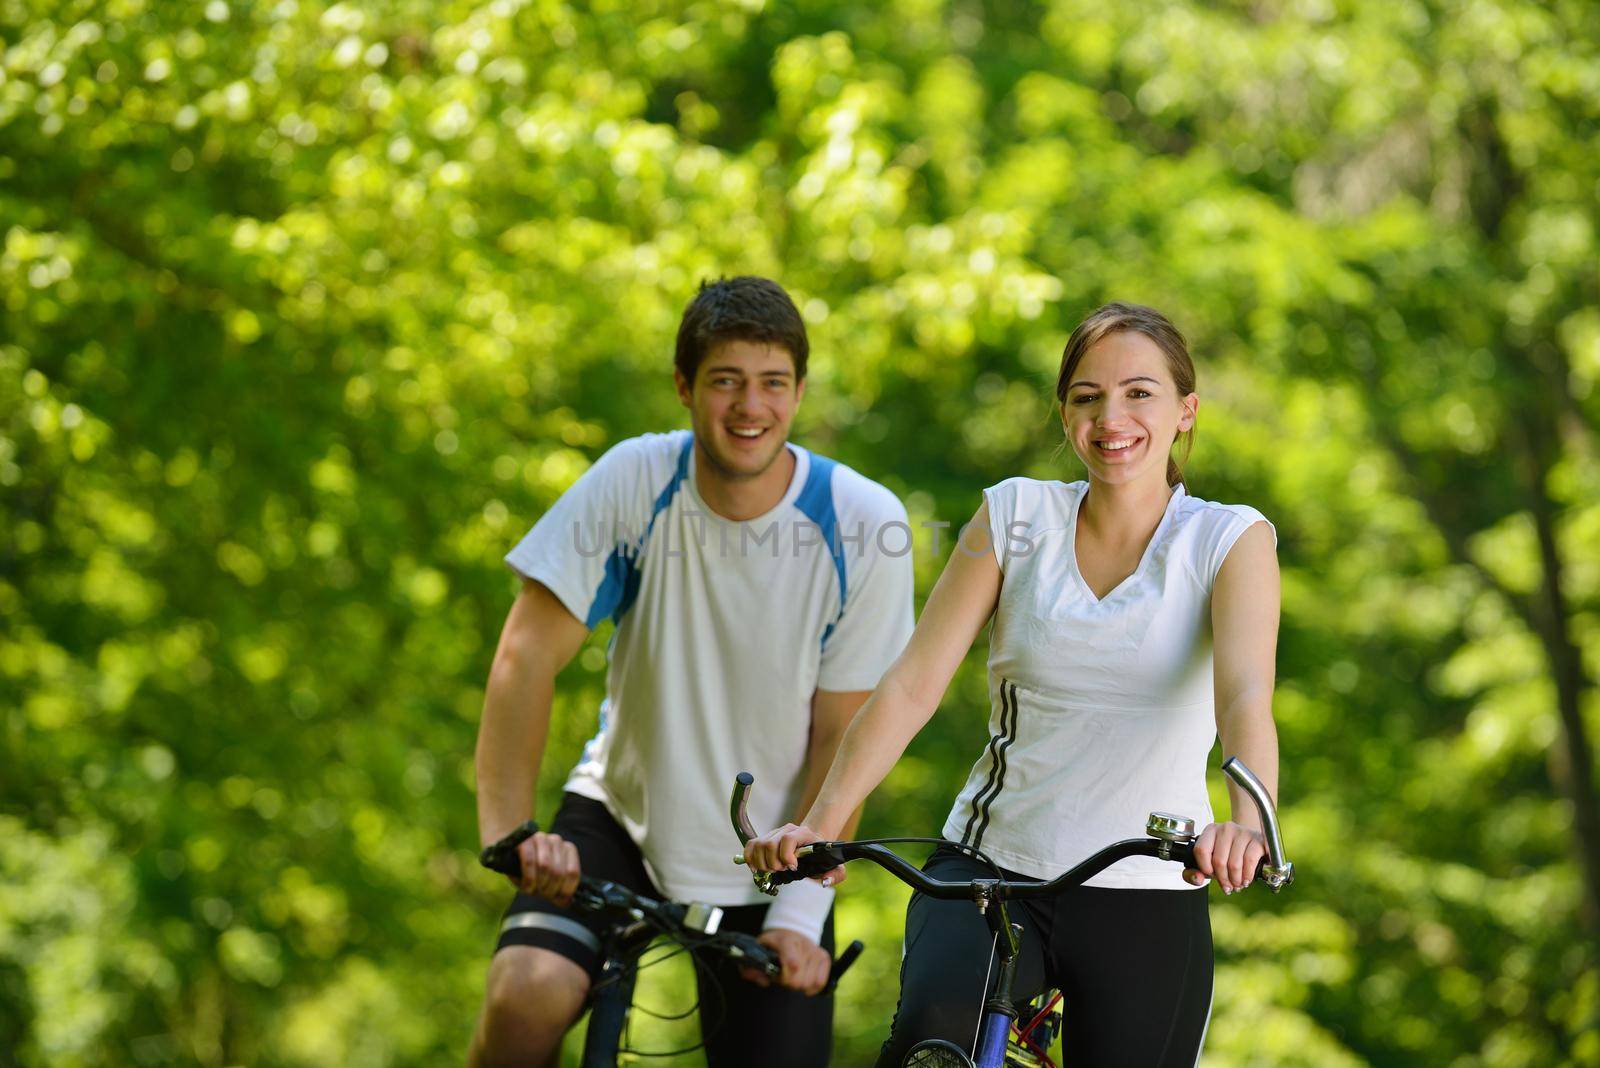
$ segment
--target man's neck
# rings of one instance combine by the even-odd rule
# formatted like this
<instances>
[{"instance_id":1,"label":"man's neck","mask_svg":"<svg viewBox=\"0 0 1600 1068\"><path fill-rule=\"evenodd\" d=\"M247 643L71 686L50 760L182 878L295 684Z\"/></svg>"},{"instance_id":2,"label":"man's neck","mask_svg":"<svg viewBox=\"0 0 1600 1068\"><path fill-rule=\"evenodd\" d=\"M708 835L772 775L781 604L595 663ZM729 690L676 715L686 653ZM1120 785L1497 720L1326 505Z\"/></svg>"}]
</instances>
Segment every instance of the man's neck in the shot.
<instances>
[{"instance_id":1,"label":"man's neck","mask_svg":"<svg viewBox=\"0 0 1600 1068\"><path fill-rule=\"evenodd\" d=\"M741 522L760 517L773 509L783 499L791 484L797 465L793 452L786 445L774 462L758 475L747 478L729 478L712 465L697 444L694 452L695 474L695 488L701 499L715 514L730 521Z\"/></svg>"}]
</instances>

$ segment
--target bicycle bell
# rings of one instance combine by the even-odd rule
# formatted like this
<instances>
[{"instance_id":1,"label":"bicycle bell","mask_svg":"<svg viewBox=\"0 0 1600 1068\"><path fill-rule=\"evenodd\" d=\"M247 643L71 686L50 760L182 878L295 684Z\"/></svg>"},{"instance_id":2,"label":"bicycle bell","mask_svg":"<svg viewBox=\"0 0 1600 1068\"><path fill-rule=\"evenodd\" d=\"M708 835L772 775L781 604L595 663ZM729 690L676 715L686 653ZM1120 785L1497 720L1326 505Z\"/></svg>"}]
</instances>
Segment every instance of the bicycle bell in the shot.
<instances>
[{"instance_id":1,"label":"bicycle bell","mask_svg":"<svg viewBox=\"0 0 1600 1068\"><path fill-rule=\"evenodd\" d=\"M1195 821L1191 818L1160 812L1151 812L1147 821L1146 833L1151 837L1174 843L1190 843L1196 838Z\"/></svg>"}]
</instances>

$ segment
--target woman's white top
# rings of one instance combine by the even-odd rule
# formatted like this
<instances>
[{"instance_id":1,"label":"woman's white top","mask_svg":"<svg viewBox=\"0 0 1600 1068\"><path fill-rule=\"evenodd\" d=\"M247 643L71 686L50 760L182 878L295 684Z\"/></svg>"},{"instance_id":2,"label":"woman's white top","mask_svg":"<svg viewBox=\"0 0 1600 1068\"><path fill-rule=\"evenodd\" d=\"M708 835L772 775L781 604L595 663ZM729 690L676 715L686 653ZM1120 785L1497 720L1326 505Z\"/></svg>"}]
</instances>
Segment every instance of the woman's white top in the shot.
<instances>
[{"instance_id":1,"label":"woman's white top","mask_svg":"<svg viewBox=\"0 0 1600 1068\"><path fill-rule=\"evenodd\" d=\"M990 739L944 825L944 837L981 849L1003 867L1034 877L1050 879L1115 841L1141 837L1150 811L1193 817L1200 829L1213 820L1206 784L1206 761L1216 739L1210 599L1215 578L1231 546L1249 526L1266 519L1252 507L1205 502L1176 487L1136 570L1102 598L1094 595L1078 570L1075 546L1076 519L1089 485L1018 477L985 490L991 535L1002 578L989 652ZM1120 861L1086 884L1100 887L1190 889L1179 864L1138 856Z\"/></svg>"}]
</instances>

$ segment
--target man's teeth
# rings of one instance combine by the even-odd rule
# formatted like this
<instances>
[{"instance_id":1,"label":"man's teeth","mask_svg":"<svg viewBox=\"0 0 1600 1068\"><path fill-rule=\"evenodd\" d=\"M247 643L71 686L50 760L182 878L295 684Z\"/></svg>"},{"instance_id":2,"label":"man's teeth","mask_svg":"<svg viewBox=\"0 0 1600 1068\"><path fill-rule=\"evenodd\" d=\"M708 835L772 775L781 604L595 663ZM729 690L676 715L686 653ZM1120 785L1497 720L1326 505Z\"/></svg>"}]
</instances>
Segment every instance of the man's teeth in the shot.
<instances>
[{"instance_id":1,"label":"man's teeth","mask_svg":"<svg viewBox=\"0 0 1600 1068\"><path fill-rule=\"evenodd\" d=\"M743 438L753 438L758 437L764 432L764 428L730 428L730 433Z\"/></svg>"}]
</instances>

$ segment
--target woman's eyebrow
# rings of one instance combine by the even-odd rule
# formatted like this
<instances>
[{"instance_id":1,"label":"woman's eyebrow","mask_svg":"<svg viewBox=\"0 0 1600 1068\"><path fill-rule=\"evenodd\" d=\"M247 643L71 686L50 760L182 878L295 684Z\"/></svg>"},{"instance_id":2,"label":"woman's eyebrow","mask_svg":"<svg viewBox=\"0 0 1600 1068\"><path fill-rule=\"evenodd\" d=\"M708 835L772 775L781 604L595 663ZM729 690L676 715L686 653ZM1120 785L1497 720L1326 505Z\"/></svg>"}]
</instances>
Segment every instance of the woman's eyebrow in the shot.
<instances>
[{"instance_id":1,"label":"woman's eyebrow","mask_svg":"<svg viewBox=\"0 0 1600 1068\"><path fill-rule=\"evenodd\" d=\"M1137 381L1147 381L1156 384L1160 384L1158 380L1150 376L1145 376L1141 375L1128 378L1118 383L1121 387ZM1070 384L1068 388L1070 389L1082 386L1093 388L1099 388L1099 384L1084 380L1080 380Z\"/></svg>"}]
</instances>

